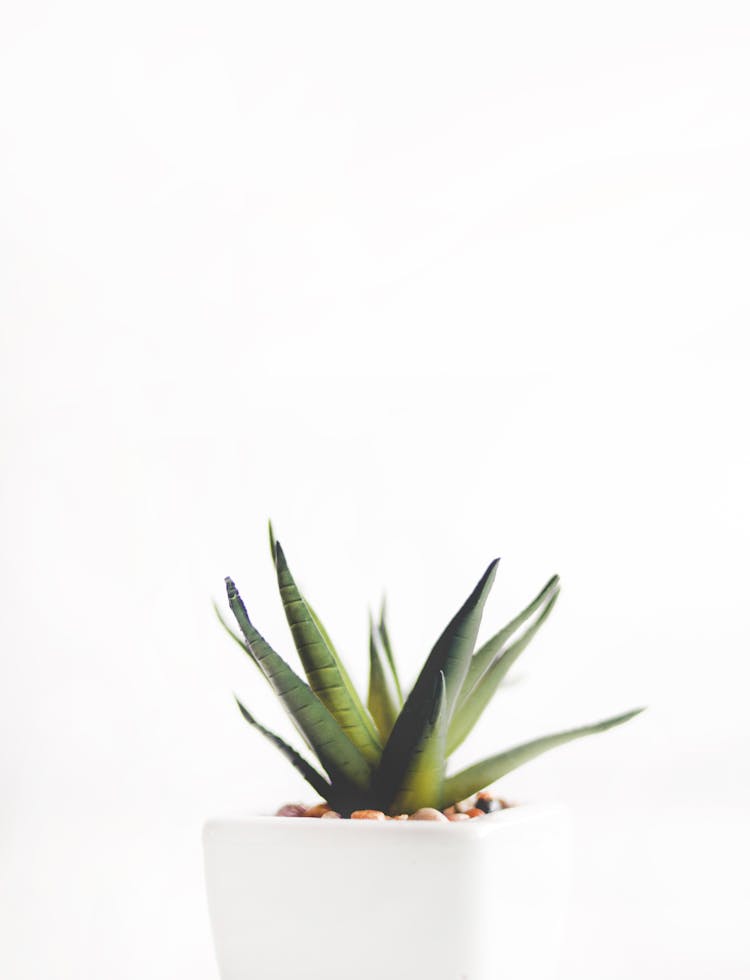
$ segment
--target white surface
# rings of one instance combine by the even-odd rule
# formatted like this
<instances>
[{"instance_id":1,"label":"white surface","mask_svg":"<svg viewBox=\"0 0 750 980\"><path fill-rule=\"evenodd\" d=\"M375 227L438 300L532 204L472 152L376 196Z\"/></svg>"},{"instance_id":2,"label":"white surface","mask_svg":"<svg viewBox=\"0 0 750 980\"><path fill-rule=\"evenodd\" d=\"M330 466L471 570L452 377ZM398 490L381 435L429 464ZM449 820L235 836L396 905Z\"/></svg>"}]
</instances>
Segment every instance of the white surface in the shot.
<instances>
[{"instance_id":1,"label":"white surface","mask_svg":"<svg viewBox=\"0 0 750 980\"><path fill-rule=\"evenodd\" d=\"M305 4L5 2L0 10L0 392L3 426L0 730L0 975L18 980L216 980L201 879L200 826L207 813L273 804L305 793L293 774L240 720L230 696L235 688L265 722L290 731L266 689L214 623L209 601L232 573L269 638L291 652L268 561L264 519L272 515L293 567L361 681L366 666L366 609L388 587L397 653L410 676L492 555L504 557L486 613L485 636L558 570L564 591L550 624L517 666L518 677L461 752L461 762L533 735L647 702L651 711L630 725L539 760L500 784L513 799L568 801L575 815L578 866L564 980L745 978L750 970L748 868L748 574L748 225L750 218L749 10L742 2L597 4Z\"/></svg>"},{"instance_id":2,"label":"white surface","mask_svg":"<svg viewBox=\"0 0 750 980\"><path fill-rule=\"evenodd\" d=\"M438 980L555 980L562 929L569 891L570 844L567 814L559 807L519 807L461 824L248 818L211 820L203 831L209 907L222 980L242 980L256 976L274 980L303 976L311 980L351 980L354 962L359 980L381 980L385 976L423 976ZM295 869L295 887L277 872L282 864Z\"/></svg>"}]
</instances>

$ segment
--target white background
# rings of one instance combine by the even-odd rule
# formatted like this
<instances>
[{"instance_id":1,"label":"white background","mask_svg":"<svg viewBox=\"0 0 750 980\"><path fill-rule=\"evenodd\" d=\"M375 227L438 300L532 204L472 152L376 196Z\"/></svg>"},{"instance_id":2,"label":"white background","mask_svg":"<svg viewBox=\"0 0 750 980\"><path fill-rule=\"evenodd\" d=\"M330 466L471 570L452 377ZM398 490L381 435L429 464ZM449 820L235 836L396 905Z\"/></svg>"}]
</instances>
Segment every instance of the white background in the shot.
<instances>
[{"instance_id":1,"label":"white background","mask_svg":"<svg viewBox=\"0 0 750 980\"><path fill-rule=\"evenodd\" d=\"M651 710L629 726L549 755L502 782L513 800L564 799L574 808L578 860L563 980L744 979L750 970L748 657L748 274L750 205L750 13L743 2L433 4L133 2L127 4L4 0L0 12L0 291L2 322L2 674L0 692L0 975L11 980L216 980L201 879L200 824L206 815L304 797L304 785L234 711L234 689L268 722L289 731L272 697L215 623L209 602L233 573L263 631L290 654L267 551L265 519L272 516L294 568L362 682L367 610L388 586L396 649L409 676L492 556L503 556L485 630L515 612L555 570L564 578L562 601L460 759L646 702ZM321 890L285 869L291 889ZM345 882L347 896L368 884Z\"/></svg>"}]
</instances>

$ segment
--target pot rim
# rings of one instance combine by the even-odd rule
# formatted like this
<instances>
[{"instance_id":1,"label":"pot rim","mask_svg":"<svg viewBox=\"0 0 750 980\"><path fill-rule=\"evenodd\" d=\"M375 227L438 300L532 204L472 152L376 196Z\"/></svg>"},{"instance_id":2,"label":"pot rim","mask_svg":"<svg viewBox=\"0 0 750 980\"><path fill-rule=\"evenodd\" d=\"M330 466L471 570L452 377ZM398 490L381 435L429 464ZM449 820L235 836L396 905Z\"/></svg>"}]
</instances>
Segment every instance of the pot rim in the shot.
<instances>
[{"instance_id":1,"label":"pot rim","mask_svg":"<svg viewBox=\"0 0 750 980\"><path fill-rule=\"evenodd\" d=\"M208 818L203 825L203 835L209 835L221 829L252 825L278 828L288 826L288 833L372 833L378 827L380 832L391 833L405 832L394 828L412 827L408 833L436 833L467 834L480 837L497 830L514 827L518 824L559 815L562 819L569 809L562 803L514 805L493 813L460 822L396 820L324 820L319 818L285 817L244 811Z\"/></svg>"}]
</instances>

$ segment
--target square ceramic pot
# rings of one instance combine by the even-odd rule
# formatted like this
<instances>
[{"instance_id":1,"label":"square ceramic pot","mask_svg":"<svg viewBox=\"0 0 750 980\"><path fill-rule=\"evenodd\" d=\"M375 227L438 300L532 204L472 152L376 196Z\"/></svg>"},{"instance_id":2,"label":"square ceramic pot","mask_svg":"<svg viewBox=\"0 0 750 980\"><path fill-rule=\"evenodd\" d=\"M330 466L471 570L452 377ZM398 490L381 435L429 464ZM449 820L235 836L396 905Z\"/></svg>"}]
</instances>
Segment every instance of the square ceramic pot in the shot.
<instances>
[{"instance_id":1,"label":"square ceramic pot","mask_svg":"<svg viewBox=\"0 0 750 980\"><path fill-rule=\"evenodd\" d=\"M536 980L554 979L567 894L570 848L568 819L564 809L523 806L460 823L388 822L261 817L210 820L203 831L209 908L221 980Z\"/></svg>"}]
</instances>

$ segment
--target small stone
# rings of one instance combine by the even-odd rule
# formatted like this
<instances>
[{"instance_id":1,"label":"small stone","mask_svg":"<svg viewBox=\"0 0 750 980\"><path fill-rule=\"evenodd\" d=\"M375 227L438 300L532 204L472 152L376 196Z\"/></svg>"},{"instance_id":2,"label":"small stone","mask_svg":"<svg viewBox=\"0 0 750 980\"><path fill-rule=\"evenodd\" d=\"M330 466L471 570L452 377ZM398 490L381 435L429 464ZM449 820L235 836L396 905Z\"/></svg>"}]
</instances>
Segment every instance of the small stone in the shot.
<instances>
[{"instance_id":1,"label":"small stone","mask_svg":"<svg viewBox=\"0 0 750 980\"><path fill-rule=\"evenodd\" d=\"M447 816L448 822L454 822L465 821L470 819L469 815L464 813L454 813Z\"/></svg>"},{"instance_id":2,"label":"small stone","mask_svg":"<svg viewBox=\"0 0 750 980\"><path fill-rule=\"evenodd\" d=\"M402 814L392 817L393 820L402 821L410 820L409 819L409 815L407 814Z\"/></svg>"},{"instance_id":3,"label":"small stone","mask_svg":"<svg viewBox=\"0 0 750 980\"><path fill-rule=\"evenodd\" d=\"M353 811L350 816L351 819L386 821L386 816L383 811L366 809L362 810Z\"/></svg>"},{"instance_id":4,"label":"small stone","mask_svg":"<svg viewBox=\"0 0 750 980\"><path fill-rule=\"evenodd\" d=\"M409 820L426 821L434 821L447 822L448 818L440 811L434 808L422 808L411 814Z\"/></svg>"},{"instance_id":5,"label":"small stone","mask_svg":"<svg viewBox=\"0 0 750 980\"><path fill-rule=\"evenodd\" d=\"M498 811L502 808L500 801L499 801L488 794L479 794L476 803L476 808L482 811L486 814Z\"/></svg>"},{"instance_id":6,"label":"small stone","mask_svg":"<svg viewBox=\"0 0 750 980\"><path fill-rule=\"evenodd\" d=\"M333 810L328 810L321 815L321 819L341 819L341 814Z\"/></svg>"},{"instance_id":7,"label":"small stone","mask_svg":"<svg viewBox=\"0 0 750 980\"><path fill-rule=\"evenodd\" d=\"M467 811L467 816L473 818L480 817L485 815L485 811L476 807L473 807Z\"/></svg>"},{"instance_id":8,"label":"small stone","mask_svg":"<svg viewBox=\"0 0 750 980\"><path fill-rule=\"evenodd\" d=\"M331 810L331 807L325 803L320 803L308 808L303 815L308 818L320 818L327 812Z\"/></svg>"},{"instance_id":9,"label":"small stone","mask_svg":"<svg viewBox=\"0 0 750 980\"><path fill-rule=\"evenodd\" d=\"M449 818L457 812L455 806L451 806L446 808L442 811L445 816Z\"/></svg>"},{"instance_id":10,"label":"small stone","mask_svg":"<svg viewBox=\"0 0 750 980\"><path fill-rule=\"evenodd\" d=\"M286 804L277 811L276 816L283 817L301 817L305 815L307 808L304 804Z\"/></svg>"}]
</instances>

